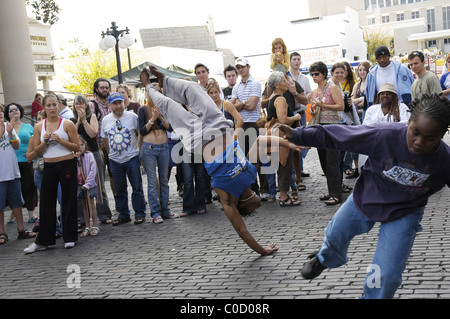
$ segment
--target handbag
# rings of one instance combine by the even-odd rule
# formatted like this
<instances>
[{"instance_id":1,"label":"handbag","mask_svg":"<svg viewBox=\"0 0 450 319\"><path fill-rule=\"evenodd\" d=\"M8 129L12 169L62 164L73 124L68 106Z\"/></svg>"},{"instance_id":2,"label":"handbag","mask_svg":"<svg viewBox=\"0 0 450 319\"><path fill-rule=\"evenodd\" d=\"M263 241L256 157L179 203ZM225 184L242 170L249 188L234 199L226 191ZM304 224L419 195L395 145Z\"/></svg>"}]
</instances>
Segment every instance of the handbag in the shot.
<instances>
[{"instance_id":1,"label":"handbag","mask_svg":"<svg viewBox=\"0 0 450 319\"><path fill-rule=\"evenodd\" d=\"M308 126L313 125L320 124L321 108L322 107L318 107L316 114L309 120L308 125ZM320 96L320 100L322 100L324 93L327 88L329 83L327 82L324 87Z\"/></svg>"},{"instance_id":2,"label":"handbag","mask_svg":"<svg viewBox=\"0 0 450 319\"><path fill-rule=\"evenodd\" d=\"M41 155L40 157L36 158L34 162L33 163L33 169L37 171L43 171L44 169L44 159Z\"/></svg>"}]
</instances>

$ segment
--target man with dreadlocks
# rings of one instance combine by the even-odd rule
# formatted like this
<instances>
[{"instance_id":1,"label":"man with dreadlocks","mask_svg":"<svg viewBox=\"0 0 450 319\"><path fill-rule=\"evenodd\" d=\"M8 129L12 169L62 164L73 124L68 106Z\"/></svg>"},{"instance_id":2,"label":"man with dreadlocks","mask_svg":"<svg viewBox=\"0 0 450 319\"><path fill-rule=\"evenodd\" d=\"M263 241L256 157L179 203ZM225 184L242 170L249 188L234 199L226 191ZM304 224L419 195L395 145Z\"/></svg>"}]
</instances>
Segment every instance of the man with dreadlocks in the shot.
<instances>
[{"instance_id":1,"label":"man with dreadlocks","mask_svg":"<svg viewBox=\"0 0 450 319\"><path fill-rule=\"evenodd\" d=\"M368 108L364 117L363 124L367 125L370 124L382 122L407 122L410 116L409 109L407 105L399 101L394 85L390 83L384 83L381 87L377 97L378 102Z\"/></svg>"},{"instance_id":2,"label":"man with dreadlocks","mask_svg":"<svg viewBox=\"0 0 450 319\"><path fill-rule=\"evenodd\" d=\"M287 139L298 145L325 148L333 148L368 155L368 160L361 169L361 173L355 184L354 191L336 213L326 228L323 244L319 251L310 255L301 272L304 279L314 279L326 268L335 268L347 263L347 251L351 240L357 235L365 233L372 229L376 222L380 223L378 242L371 267L365 281L363 298L393 298L402 280L402 273L405 269L416 234L421 228L420 223L428 198L446 185L450 187L450 147L442 140L450 124L450 101L427 95L411 104L411 114L408 124L398 122L380 123L356 126L334 125L302 127L293 129L283 125L278 126Z\"/></svg>"}]
</instances>

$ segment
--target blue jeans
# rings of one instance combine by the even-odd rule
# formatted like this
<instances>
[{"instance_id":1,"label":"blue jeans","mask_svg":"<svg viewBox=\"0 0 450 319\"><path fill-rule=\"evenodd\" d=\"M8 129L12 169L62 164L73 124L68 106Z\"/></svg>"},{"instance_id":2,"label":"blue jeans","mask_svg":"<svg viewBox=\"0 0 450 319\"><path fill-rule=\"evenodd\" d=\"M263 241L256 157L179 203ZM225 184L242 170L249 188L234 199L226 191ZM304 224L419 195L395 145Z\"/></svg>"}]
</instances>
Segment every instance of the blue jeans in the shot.
<instances>
[{"instance_id":1,"label":"blue jeans","mask_svg":"<svg viewBox=\"0 0 450 319\"><path fill-rule=\"evenodd\" d=\"M402 281L402 272L404 271L417 232L421 231L420 221L423 215L424 207L422 207L397 220L381 223L377 245L370 270L366 278L364 286L364 298L373 299L384 299L393 298L397 289L400 285ZM325 230L325 235L324 242L318 254L319 261L325 266L329 268L335 268L347 263L347 251L351 240L357 235L365 233L371 230L375 223L364 216L358 211L353 202L353 194L351 194L346 201L335 214Z\"/></svg>"},{"instance_id":2,"label":"blue jeans","mask_svg":"<svg viewBox=\"0 0 450 319\"><path fill-rule=\"evenodd\" d=\"M193 214L199 211L206 209L205 197L204 176L205 170L202 163L187 163L184 161L182 162L184 186L183 193L183 211L189 214Z\"/></svg>"},{"instance_id":3,"label":"blue jeans","mask_svg":"<svg viewBox=\"0 0 450 319\"><path fill-rule=\"evenodd\" d=\"M139 157L137 156L124 163L120 163L110 160L110 167L114 182L115 190L116 191L114 195L116 208L119 214L118 218L125 219L130 217L130 211L128 205L127 176L132 188L132 194L131 198L133 210L135 211L135 217L145 217L145 199L143 189Z\"/></svg>"},{"instance_id":4,"label":"blue jeans","mask_svg":"<svg viewBox=\"0 0 450 319\"><path fill-rule=\"evenodd\" d=\"M271 197L276 197L277 193L276 188L276 174L274 173L270 174L267 174L267 180L268 184L269 194Z\"/></svg>"},{"instance_id":5,"label":"blue jeans","mask_svg":"<svg viewBox=\"0 0 450 319\"><path fill-rule=\"evenodd\" d=\"M170 210L168 206L169 196L168 174L169 160L169 150L168 143L158 144L152 144L144 142L141 149L140 158L142 161L147 176L148 192L148 197L150 208L152 218L156 218L162 215L167 217L170 213ZM159 180L159 200L158 197L158 178ZM156 170L157 165L158 167L158 175L157 177Z\"/></svg>"}]
</instances>

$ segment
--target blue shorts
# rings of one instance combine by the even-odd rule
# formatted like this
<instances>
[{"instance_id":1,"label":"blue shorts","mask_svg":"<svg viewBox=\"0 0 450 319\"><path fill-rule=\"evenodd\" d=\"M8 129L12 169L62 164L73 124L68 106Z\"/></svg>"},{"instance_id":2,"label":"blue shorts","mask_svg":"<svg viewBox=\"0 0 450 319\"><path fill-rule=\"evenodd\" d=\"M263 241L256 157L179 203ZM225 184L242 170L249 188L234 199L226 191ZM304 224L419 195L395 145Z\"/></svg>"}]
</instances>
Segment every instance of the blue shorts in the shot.
<instances>
[{"instance_id":1,"label":"blue shorts","mask_svg":"<svg viewBox=\"0 0 450 319\"><path fill-rule=\"evenodd\" d=\"M83 187L79 185L77 189L77 198L85 198L85 191L81 188ZM97 196L97 192L96 187L92 187L94 188L89 189L89 197L92 198L96 198Z\"/></svg>"},{"instance_id":2,"label":"blue shorts","mask_svg":"<svg viewBox=\"0 0 450 319\"><path fill-rule=\"evenodd\" d=\"M21 187L21 183L20 179L16 179L7 181L0 182L0 211L3 211L6 206L6 202L7 200L9 205L11 209L21 207L24 205L24 201L22 195Z\"/></svg>"},{"instance_id":3,"label":"blue shorts","mask_svg":"<svg viewBox=\"0 0 450 319\"><path fill-rule=\"evenodd\" d=\"M225 151L220 155L216 157L212 163L205 162L204 164L208 174L212 180L212 187L220 189L229 193L238 199L244 192L247 189L256 181L257 175L257 170L255 166L247 160L236 139L234 143L230 143Z\"/></svg>"}]
</instances>

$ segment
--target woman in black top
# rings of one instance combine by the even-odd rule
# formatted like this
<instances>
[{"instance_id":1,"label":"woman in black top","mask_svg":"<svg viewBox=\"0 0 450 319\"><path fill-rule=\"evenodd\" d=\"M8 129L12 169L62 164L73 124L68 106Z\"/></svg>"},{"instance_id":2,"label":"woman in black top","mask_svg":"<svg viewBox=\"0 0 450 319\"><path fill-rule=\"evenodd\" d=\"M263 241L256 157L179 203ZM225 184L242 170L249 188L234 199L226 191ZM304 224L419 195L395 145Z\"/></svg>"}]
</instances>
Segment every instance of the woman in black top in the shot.
<instances>
[{"instance_id":1,"label":"woman in black top","mask_svg":"<svg viewBox=\"0 0 450 319\"><path fill-rule=\"evenodd\" d=\"M270 128L277 123L285 124L291 126L297 121L301 121L301 114L296 114L294 115L292 110L288 107L286 100L283 96L287 89L286 80L287 82L286 76L281 72L272 72L267 82L273 93L269 98L267 110L267 121L268 134L271 134ZM277 172L278 176L278 186L280 193L280 206L296 206L300 205L300 201L295 201L287 193L289 189L292 175L293 165L293 151L286 148L279 148L279 162L280 164Z\"/></svg>"}]
</instances>

